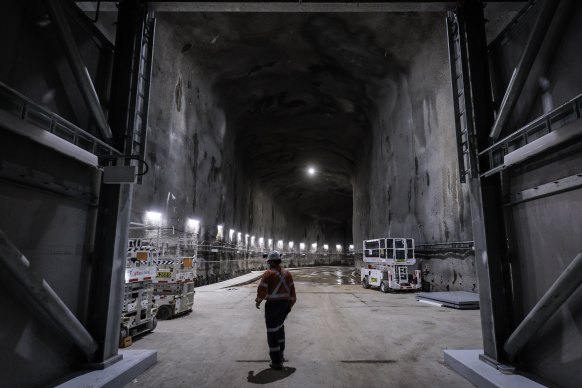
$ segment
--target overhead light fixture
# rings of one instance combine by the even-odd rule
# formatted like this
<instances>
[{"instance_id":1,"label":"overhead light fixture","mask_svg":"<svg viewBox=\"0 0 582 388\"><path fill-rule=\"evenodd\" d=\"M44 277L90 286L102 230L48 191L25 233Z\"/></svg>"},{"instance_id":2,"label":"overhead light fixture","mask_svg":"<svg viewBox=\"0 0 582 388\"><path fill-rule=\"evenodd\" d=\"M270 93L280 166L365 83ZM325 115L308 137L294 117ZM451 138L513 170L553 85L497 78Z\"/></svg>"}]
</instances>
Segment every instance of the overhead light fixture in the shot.
<instances>
[{"instance_id":1,"label":"overhead light fixture","mask_svg":"<svg viewBox=\"0 0 582 388\"><path fill-rule=\"evenodd\" d=\"M188 219L187 222L186 227L186 231L190 233L196 233L199 231L200 227L200 221L195 219Z\"/></svg>"},{"instance_id":2,"label":"overhead light fixture","mask_svg":"<svg viewBox=\"0 0 582 388\"><path fill-rule=\"evenodd\" d=\"M146 211L145 216L146 224L154 225L156 226L160 226L161 224L162 218L162 214L158 212L152 211Z\"/></svg>"},{"instance_id":3,"label":"overhead light fixture","mask_svg":"<svg viewBox=\"0 0 582 388\"><path fill-rule=\"evenodd\" d=\"M316 171L314 167L309 167L307 171L309 175L313 176L313 174L314 176Z\"/></svg>"}]
</instances>

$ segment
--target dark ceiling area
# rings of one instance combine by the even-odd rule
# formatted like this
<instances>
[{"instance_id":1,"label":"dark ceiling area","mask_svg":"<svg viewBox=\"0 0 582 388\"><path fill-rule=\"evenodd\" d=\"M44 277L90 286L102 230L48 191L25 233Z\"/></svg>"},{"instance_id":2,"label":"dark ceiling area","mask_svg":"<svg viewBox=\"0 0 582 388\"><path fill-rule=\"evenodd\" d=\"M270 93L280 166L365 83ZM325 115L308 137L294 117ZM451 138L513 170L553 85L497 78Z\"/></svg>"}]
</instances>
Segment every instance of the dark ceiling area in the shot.
<instances>
[{"instance_id":1,"label":"dark ceiling area","mask_svg":"<svg viewBox=\"0 0 582 388\"><path fill-rule=\"evenodd\" d=\"M415 47L437 22L441 22L440 14L412 14L408 13L372 14L206 13L162 14L171 20L176 36L183 37L183 53L214 79L213 88L227 118L229 134L235 133L237 157L249 172L259 177L262 185L274 194L275 198L295 212L324 221L343 224L352 218L352 186L356 161L365 140L370 138L377 102L385 91L386 80L397 77L406 72L407 64L414 54ZM308 166L313 166L317 173L311 177L307 174Z\"/></svg>"},{"instance_id":2,"label":"dark ceiling area","mask_svg":"<svg viewBox=\"0 0 582 388\"><path fill-rule=\"evenodd\" d=\"M212 81L215 96L225 114L229 136L235 136L236 158L249 174L258 177L262 186L273 194L274 198L295 213L322 221L344 224L351 222L353 195L352 189L356 162L363 149L363 142L369 140L379 102L395 92L390 80L405 76L410 63L417 55L421 42L437 28L444 28L445 5L433 4L442 8L441 12L336 12L183 12L199 6L195 3L153 3L158 19L165 19L182 46L182 55ZM515 13L516 4L492 3L486 7L489 30L497 34ZM112 12L102 12L102 21L112 38ZM317 170L315 176L308 176L307 169L311 166ZM427 3L415 3L413 7L425 8Z\"/></svg>"}]
</instances>

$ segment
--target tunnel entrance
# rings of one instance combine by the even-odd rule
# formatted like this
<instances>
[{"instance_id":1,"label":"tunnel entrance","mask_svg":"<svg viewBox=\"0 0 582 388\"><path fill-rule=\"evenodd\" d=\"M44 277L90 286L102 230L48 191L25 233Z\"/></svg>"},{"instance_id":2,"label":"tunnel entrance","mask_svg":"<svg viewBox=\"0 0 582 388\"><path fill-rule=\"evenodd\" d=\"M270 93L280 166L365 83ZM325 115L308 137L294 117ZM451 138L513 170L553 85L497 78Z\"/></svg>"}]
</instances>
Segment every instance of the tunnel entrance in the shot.
<instances>
[{"instance_id":1,"label":"tunnel entrance","mask_svg":"<svg viewBox=\"0 0 582 388\"><path fill-rule=\"evenodd\" d=\"M219 279L261 266L260 253L273 249L282 250L294 265L339 264L347 259L360 264L361 242L366 239L393 236L412 238L420 245L472 240L468 193L459 181L450 81L444 12L312 13L158 12L152 88L151 131L149 135L147 157L153 165L152 173L135 193L133 206L136 219L156 206L163 215L163 226L174 232L193 218L200 222L200 244L205 246L203 276ZM474 265L468 264L465 251L446 253L455 263L454 270L432 267L429 283L433 289L457 289L475 291Z\"/></svg>"}]
</instances>

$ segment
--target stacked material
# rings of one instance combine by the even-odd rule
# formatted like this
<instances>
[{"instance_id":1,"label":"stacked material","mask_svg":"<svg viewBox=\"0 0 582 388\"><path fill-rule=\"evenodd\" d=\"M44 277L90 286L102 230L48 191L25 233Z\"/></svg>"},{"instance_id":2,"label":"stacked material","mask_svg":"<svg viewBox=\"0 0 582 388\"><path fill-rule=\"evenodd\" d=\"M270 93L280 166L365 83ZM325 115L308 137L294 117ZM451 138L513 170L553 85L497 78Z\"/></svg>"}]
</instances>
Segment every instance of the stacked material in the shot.
<instances>
[{"instance_id":1,"label":"stacked material","mask_svg":"<svg viewBox=\"0 0 582 388\"><path fill-rule=\"evenodd\" d=\"M468 309L479 309L479 294L463 291L451 291L449 292L424 292L416 294L416 299L420 302L426 303L443 307L448 307L465 310Z\"/></svg>"}]
</instances>

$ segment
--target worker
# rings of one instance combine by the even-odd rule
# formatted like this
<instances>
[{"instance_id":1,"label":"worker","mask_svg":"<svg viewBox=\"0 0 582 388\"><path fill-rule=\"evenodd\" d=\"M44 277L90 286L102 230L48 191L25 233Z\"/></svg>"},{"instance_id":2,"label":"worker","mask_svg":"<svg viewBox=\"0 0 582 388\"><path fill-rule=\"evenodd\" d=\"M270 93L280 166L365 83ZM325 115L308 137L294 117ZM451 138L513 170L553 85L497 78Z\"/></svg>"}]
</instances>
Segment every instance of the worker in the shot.
<instances>
[{"instance_id":1,"label":"worker","mask_svg":"<svg viewBox=\"0 0 582 388\"><path fill-rule=\"evenodd\" d=\"M283 369L285 342L284 322L296 301L296 295L292 276L290 272L281 267L282 255L276 251L272 251L267 254L267 262L270 268L264 272L257 289L256 308L259 309L262 301L266 299L265 308L265 317L267 332L267 340L269 348L269 353L271 360L270 367L279 370Z\"/></svg>"}]
</instances>

